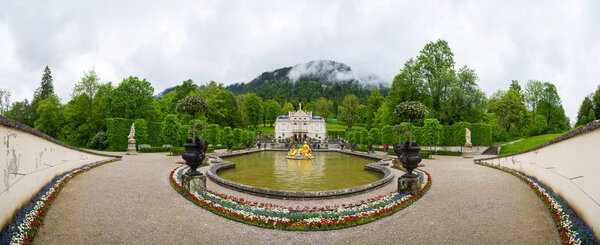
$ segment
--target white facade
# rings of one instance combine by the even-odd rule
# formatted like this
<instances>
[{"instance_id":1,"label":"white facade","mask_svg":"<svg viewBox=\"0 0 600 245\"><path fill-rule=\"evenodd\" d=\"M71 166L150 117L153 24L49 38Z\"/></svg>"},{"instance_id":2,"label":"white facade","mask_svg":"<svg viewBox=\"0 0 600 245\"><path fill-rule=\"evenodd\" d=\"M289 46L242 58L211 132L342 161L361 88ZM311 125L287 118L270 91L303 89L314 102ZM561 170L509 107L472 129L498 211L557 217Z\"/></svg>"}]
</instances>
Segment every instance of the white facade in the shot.
<instances>
[{"instance_id":1,"label":"white facade","mask_svg":"<svg viewBox=\"0 0 600 245\"><path fill-rule=\"evenodd\" d=\"M291 111L286 115L281 115L276 119L274 127L275 137L277 139L283 139L290 138L298 140L308 138L325 140L326 134L326 121L321 117L316 115L312 115L312 112L306 112L302 110L301 105L298 111Z\"/></svg>"}]
</instances>

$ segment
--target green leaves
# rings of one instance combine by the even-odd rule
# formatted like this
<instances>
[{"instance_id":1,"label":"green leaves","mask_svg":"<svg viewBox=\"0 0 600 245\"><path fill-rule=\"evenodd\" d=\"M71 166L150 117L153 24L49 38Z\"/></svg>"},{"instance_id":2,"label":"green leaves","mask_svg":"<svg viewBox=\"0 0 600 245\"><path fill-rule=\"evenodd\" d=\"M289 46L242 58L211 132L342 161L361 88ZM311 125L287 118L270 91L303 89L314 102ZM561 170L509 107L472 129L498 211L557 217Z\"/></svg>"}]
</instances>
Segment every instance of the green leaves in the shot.
<instances>
[{"instance_id":1,"label":"green leaves","mask_svg":"<svg viewBox=\"0 0 600 245\"><path fill-rule=\"evenodd\" d=\"M416 101L409 101L405 102L401 102L395 109L394 114L398 117L405 119L407 119L412 122L413 121L418 119L422 119L426 116L428 112L426 107L420 102Z\"/></svg>"},{"instance_id":2,"label":"green leaves","mask_svg":"<svg viewBox=\"0 0 600 245\"><path fill-rule=\"evenodd\" d=\"M116 117L132 119L142 118L151 121L159 115L155 109L153 93L154 89L146 79L140 80L139 78L130 76L122 81L117 88L112 91L110 95L110 109L112 117Z\"/></svg>"},{"instance_id":3,"label":"green leaves","mask_svg":"<svg viewBox=\"0 0 600 245\"><path fill-rule=\"evenodd\" d=\"M199 113L206 112L210 109L209 106L205 100L199 95L191 95L187 97L186 97L179 102L176 107L177 112L189 114L194 116L195 114Z\"/></svg>"},{"instance_id":4,"label":"green leaves","mask_svg":"<svg viewBox=\"0 0 600 245\"><path fill-rule=\"evenodd\" d=\"M351 128L355 122L359 119L359 113L358 109L360 105L358 98L354 95L352 94L348 94L344 99L341 106L340 106L338 110L339 116L338 116L341 120L345 121L349 129L350 128Z\"/></svg>"}]
</instances>

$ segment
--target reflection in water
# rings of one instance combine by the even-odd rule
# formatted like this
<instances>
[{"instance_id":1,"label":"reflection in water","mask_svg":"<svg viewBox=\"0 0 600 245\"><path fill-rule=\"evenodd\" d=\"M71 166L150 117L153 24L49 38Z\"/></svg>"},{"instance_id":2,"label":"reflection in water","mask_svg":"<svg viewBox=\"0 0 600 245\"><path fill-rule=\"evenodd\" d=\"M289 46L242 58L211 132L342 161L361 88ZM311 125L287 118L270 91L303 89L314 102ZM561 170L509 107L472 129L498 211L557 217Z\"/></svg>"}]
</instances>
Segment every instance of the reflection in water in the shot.
<instances>
[{"instance_id":1,"label":"reflection in water","mask_svg":"<svg viewBox=\"0 0 600 245\"><path fill-rule=\"evenodd\" d=\"M341 153L333 152L314 152L315 159L309 160L291 160L285 158L286 154L282 152L277 152L265 151L267 152L254 153L226 158L225 160L236 163L236 168L223 170L218 172L219 176L227 180L248 185L271 189L283 190L306 191L313 191L330 190L348 188L367 184L381 179L384 175L377 173L364 170L364 165L376 161L371 159L363 158Z\"/></svg>"}]
</instances>

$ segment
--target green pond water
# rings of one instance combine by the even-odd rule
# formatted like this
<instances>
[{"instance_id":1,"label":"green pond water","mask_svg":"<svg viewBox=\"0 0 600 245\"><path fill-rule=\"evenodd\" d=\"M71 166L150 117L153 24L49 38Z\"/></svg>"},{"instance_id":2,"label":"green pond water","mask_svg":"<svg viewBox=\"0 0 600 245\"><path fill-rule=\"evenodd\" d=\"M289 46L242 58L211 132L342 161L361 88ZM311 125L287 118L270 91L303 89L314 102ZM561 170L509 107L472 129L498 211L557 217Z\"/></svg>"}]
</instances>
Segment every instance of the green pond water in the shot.
<instances>
[{"instance_id":1,"label":"green pond water","mask_svg":"<svg viewBox=\"0 0 600 245\"><path fill-rule=\"evenodd\" d=\"M221 170L217 174L224 179L231 181L256 187L279 190L304 191L317 191L341 189L363 185L380 180L384 175L371 171L364 170L364 165L378 161L376 160L335 152L313 152L315 158L311 160L290 160L285 158L288 152L262 151L264 152L254 153L224 158L224 160L236 163L236 167L232 169Z\"/></svg>"}]
</instances>

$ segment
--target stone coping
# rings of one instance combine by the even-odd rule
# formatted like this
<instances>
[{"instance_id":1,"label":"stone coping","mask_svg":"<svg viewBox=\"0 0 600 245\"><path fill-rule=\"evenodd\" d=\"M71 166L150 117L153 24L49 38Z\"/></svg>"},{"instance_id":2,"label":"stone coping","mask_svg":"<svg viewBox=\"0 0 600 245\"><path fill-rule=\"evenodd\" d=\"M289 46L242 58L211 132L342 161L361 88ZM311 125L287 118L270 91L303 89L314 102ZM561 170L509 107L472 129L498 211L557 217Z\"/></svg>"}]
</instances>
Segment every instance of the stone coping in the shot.
<instances>
[{"instance_id":1,"label":"stone coping","mask_svg":"<svg viewBox=\"0 0 600 245\"><path fill-rule=\"evenodd\" d=\"M54 143L65 147L74 150L90 154L117 158L121 158L121 156L115 155L105 154L91 151L75 147L64 143L41 132L26 125L6 117L0 115L0 124L10 128L14 128L39 137Z\"/></svg>"},{"instance_id":2,"label":"stone coping","mask_svg":"<svg viewBox=\"0 0 600 245\"><path fill-rule=\"evenodd\" d=\"M308 199L331 198L361 193L370 190L381 187L393 180L394 175L390 169L386 167L391 159L360 154L351 154L354 155L373 158L380 160L378 162L370 163L364 166L365 170L378 172L384 174L384 177L377 181L364 185L343 189L320 191L292 191L276 190L256 187L242 184L226 180L218 176L217 172L224 169L235 168L235 163L225 161L218 157L212 156L212 166L206 171L206 175L217 184L229 188L256 195L282 199ZM232 156L259 152L264 150L249 151L229 153L226 156ZM337 150L326 150L333 152L350 153Z\"/></svg>"},{"instance_id":3,"label":"stone coping","mask_svg":"<svg viewBox=\"0 0 600 245\"><path fill-rule=\"evenodd\" d=\"M522 154L537 150L546 146L560 142L581 134L589 132L596 129L600 127L600 120L595 120L584 125L578 128L551 140L545 143L535 147L519 152L506 155L487 158L476 159L473 161L480 161L496 159L508 157Z\"/></svg>"}]
</instances>

